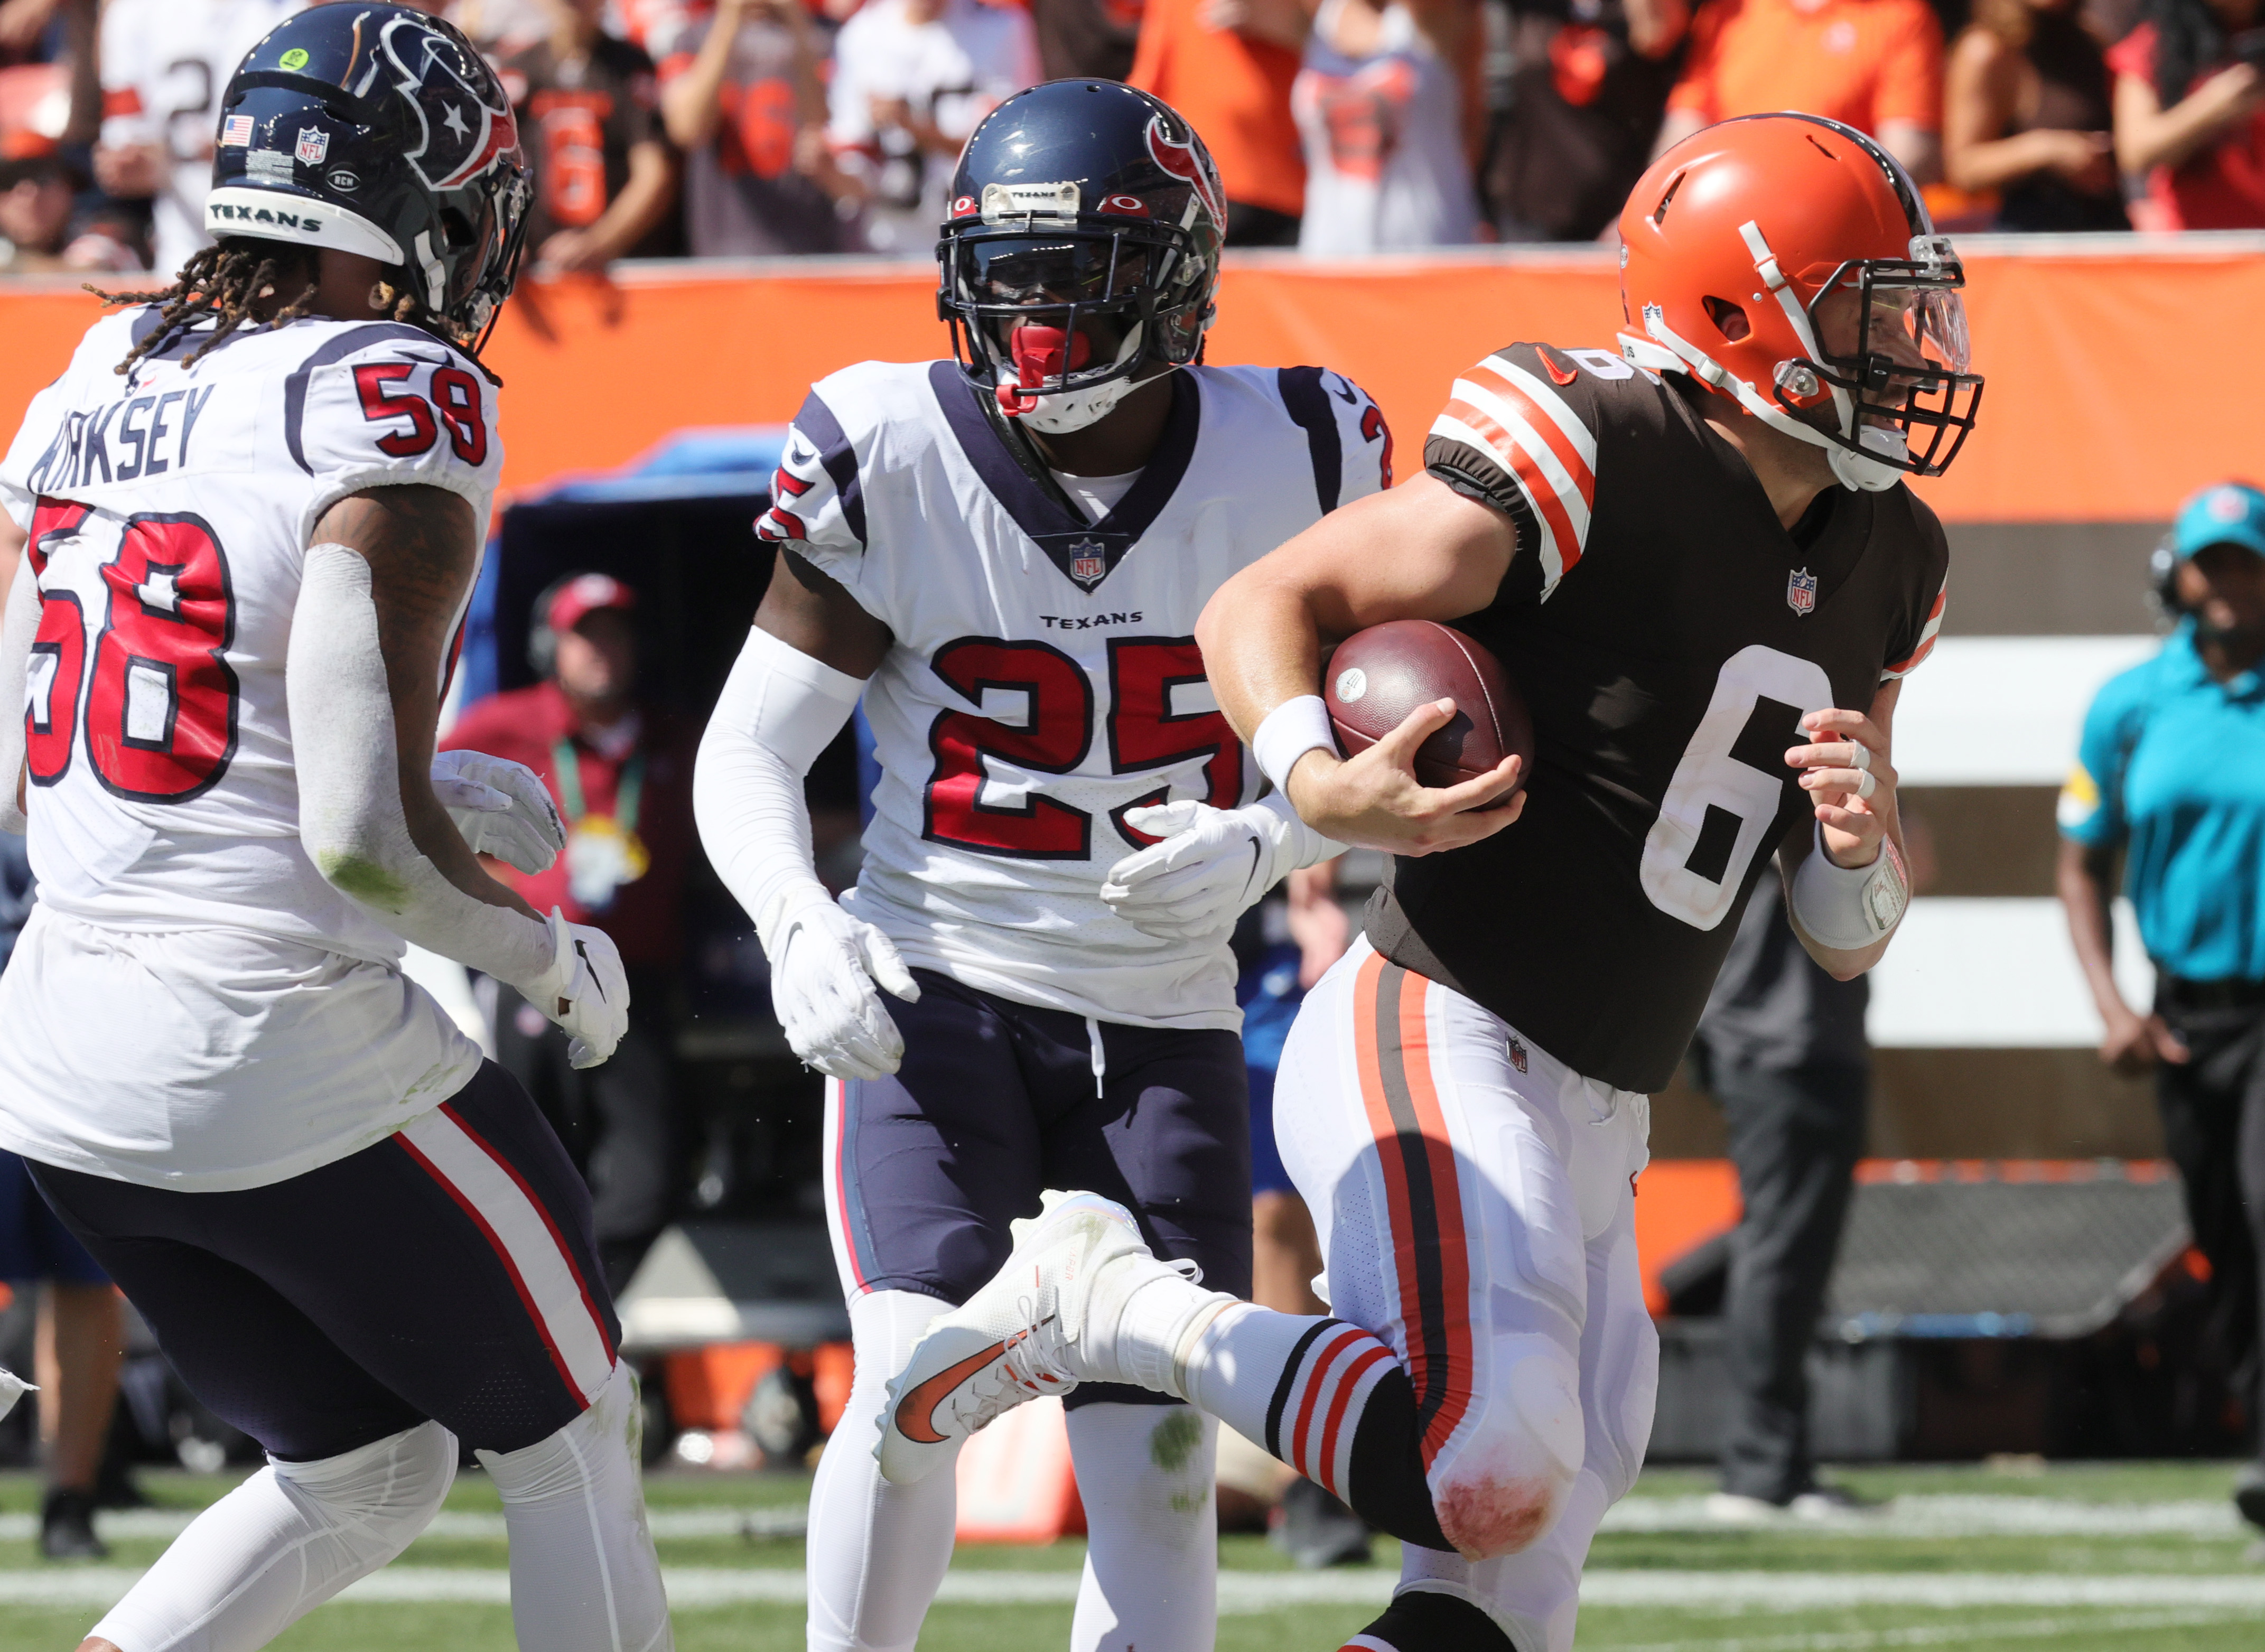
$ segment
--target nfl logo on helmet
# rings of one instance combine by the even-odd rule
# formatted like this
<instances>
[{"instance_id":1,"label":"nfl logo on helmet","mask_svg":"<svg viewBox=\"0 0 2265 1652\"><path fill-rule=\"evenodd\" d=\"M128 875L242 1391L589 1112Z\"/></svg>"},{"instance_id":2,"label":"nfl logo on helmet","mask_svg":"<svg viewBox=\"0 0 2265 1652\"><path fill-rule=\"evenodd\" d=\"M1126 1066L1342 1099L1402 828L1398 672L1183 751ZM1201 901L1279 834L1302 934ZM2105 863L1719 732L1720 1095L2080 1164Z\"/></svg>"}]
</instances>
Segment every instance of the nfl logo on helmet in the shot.
<instances>
[{"instance_id":1,"label":"nfl logo on helmet","mask_svg":"<svg viewBox=\"0 0 2265 1652\"><path fill-rule=\"evenodd\" d=\"M1806 615L1813 612L1816 606L1818 581L1816 576L1803 569L1790 571L1786 594L1788 606L1796 615Z\"/></svg>"}]
</instances>

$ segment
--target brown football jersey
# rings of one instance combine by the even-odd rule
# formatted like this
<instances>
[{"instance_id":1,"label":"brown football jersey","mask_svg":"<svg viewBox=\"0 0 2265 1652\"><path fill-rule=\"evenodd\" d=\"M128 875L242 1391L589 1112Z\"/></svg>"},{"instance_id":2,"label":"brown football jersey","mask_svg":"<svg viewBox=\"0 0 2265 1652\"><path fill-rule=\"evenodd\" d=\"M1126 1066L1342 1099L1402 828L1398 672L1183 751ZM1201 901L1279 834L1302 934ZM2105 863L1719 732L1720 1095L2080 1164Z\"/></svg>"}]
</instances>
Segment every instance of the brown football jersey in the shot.
<instances>
[{"instance_id":1,"label":"brown football jersey","mask_svg":"<svg viewBox=\"0 0 2265 1652\"><path fill-rule=\"evenodd\" d=\"M1742 455L1706 425L1682 390L1606 351L1518 344L1496 353L1460 376L1424 449L1429 473L1512 518L1519 548L1492 603L1453 622L1495 651L1532 707L1539 752L1520 820L1462 850L1395 861L1365 920L1370 940L1392 960L1463 992L1575 1070L1621 1088L1652 1092L1665 1086L1688 1044L1750 894L1789 834L1810 831L1812 807L1784 757L1803 713L1832 705L1868 710L1880 685L1912 669L1931 648L1942 615L1948 549L1938 519L1902 484L1875 494L1831 488L1789 532Z\"/></svg>"}]
</instances>

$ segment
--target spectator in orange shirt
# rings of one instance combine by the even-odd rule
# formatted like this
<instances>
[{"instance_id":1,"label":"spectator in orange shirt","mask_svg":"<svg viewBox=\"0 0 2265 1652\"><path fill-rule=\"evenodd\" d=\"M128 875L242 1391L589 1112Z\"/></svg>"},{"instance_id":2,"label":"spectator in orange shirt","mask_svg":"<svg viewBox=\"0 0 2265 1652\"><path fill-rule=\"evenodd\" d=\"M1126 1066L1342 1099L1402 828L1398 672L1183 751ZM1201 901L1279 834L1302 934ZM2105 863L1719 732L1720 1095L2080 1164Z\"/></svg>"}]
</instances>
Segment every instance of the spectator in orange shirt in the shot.
<instances>
[{"instance_id":1,"label":"spectator in orange shirt","mask_svg":"<svg viewBox=\"0 0 2265 1652\"><path fill-rule=\"evenodd\" d=\"M1129 84L1166 101L1196 128L1218 167L1229 204L1226 244L1293 246L1297 242L1306 185L1301 141L1291 108L1292 86L1300 69L1311 16L1302 0L1147 0Z\"/></svg>"},{"instance_id":2,"label":"spectator in orange shirt","mask_svg":"<svg viewBox=\"0 0 2265 1652\"><path fill-rule=\"evenodd\" d=\"M1660 153L1705 126L1733 116L1795 109L1829 117L1874 136L1922 184L1939 178L1944 51L1941 24L1927 0L1707 0L1694 16L1685 73L1671 94L1654 153Z\"/></svg>"},{"instance_id":3,"label":"spectator in orange shirt","mask_svg":"<svg viewBox=\"0 0 2265 1652\"><path fill-rule=\"evenodd\" d=\"M2235 36L2250 35L2240 46L2253 47L2261 22L2260 0L2148 0L2143 22L2108 53L2114 76L2115 150L2124 172L2145 178L2145 195L2131 204L2135 226L2148 230L2265 228L2265 69L2252 50L2235 50Z\"/></svg>"}]
</instances>

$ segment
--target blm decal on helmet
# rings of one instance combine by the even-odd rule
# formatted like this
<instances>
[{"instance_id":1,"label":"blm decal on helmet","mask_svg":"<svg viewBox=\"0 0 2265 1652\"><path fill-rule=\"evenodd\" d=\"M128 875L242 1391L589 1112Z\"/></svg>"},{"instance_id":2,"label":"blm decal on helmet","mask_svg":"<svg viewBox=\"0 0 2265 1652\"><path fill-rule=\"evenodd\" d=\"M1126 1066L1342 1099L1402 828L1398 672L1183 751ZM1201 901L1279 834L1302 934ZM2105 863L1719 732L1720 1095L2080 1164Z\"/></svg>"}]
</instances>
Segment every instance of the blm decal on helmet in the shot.
<instances>
[{"instance_id":1,"label":"blm decal on helmet","mask_svg":"<svg viewBox=\"0 0 2265 1652\"><path fill-rule=\"evenodd\" d=\"M1221 234L1227 225L1227 212L1220 185L1206 157L1198 149L1192 134L1184 141L1173 137L1162 113L1153 115L1146 131L1147 148L1156 164L1168 173L1186 182L1210 214Z\"/></svg>"},{"instance_id":2,"label":"blm decal on helmet","mask_svg":"<svg viewBox=\"0 0 2265 1652\"><path fill-rule=\"evenodd\" d=\"M422 136L404 156L426 184L436 191L458 187L485 172L501 155L519 145L515 119L492 73L457 42L413 17L393 17L383 25L368 69L351 90L357 97L368 97L381 69L390 67L394 86L417 111Z\"/></svg>"}]
</instances>

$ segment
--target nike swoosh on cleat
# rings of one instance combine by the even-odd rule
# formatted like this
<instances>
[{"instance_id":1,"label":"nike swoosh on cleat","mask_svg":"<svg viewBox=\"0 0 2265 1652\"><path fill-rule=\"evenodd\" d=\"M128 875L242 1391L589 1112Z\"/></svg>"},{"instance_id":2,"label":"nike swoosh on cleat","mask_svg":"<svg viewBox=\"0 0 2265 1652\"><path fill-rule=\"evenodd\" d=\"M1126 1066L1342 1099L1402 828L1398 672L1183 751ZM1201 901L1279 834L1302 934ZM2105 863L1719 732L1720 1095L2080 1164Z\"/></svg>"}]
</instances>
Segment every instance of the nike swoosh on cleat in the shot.
<instances>
[{"instance_id":1,"label":"nike swoosh on cleat","mask_svg":"<svg viewBox=\"0 0 2265 1652\"><path fill-rule=\"evenodd\" d=\"M950 1392L974 1372L998 1357L1008 1345L1003 1340L965 1359L920 1385L898 1403L895 1420L899 1433L919 1444L943 1444L948 1437L933 1428L933 1411Z\"/></svg>"}]
</instances>

